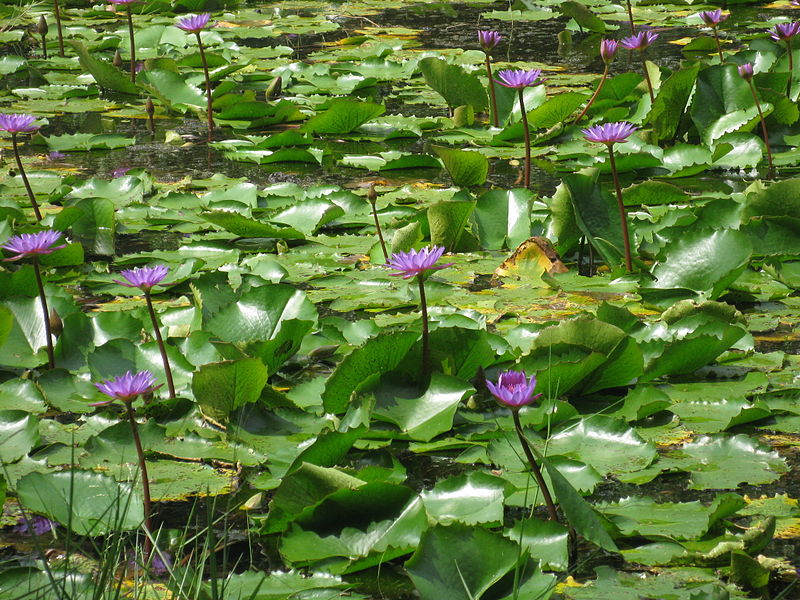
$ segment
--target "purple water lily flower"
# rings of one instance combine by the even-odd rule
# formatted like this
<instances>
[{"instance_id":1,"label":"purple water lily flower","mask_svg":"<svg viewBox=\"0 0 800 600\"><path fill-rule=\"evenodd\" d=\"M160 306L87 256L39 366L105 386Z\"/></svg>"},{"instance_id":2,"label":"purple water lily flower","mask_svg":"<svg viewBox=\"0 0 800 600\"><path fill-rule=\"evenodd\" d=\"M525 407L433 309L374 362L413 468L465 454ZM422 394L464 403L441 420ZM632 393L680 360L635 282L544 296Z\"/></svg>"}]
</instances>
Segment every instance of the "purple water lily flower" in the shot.
<instances>
[{"instance_id":1,"label":"purple water lily flower","mask_svg":"<svg viewBox=\"0 0 800 600\"><path fill-rule=\"evenodd\" d=\"M752 63L747 63L738 66L738 72L741 77L746 81L751 81L754 75L754 71Z\"/></svg>"},{"instance_id":2,"label":"purple water lily flower","mask_svg":"<svg viewBox=\"0 0 800 600\"><path fill-rule=\"evenodd\" d=\"M536 386L536 378L534 374L528 379L524 371L506 371L500 375L496 384L488 380L485 383L491 394L500 402L514 409L518 409L522 406L535 402L542 394L534 394Z\"/></svg>"},{"instance_id":3,"label":"purple water lily flower","mask_svg":"<svg viewBox=\"0 0 800 600\"><path fill-rule=\"evenodd\" d=\"M138 2L143 1L141 0L108 0L108 2L109 2L116 5L129 5Z\"/></svg>"},{"instance_id":4,"label":"purple water lily flower","mask_svg":"<svg viewBox=\"0 0 800 600\"><path fill-rule=\"evenodd\" d=\"M18 523L13 529L15 534L41 536L51 531L56 528L57 523L43 516L37 515L32 515L27 521L21 517L18 519Z\"/></svg>"},{"instance_id":5,"label":"purple water lily flower","mask_svg":"<svg viewBox=\"0 0 800 600\"><path fill-rule=\"evenodd\" d=\"M450 266L455 263L449 263L441 265L434 264L443 256L445 248L440 246L427 246L417 251L412 249L410 252L395 252L385 266L397 270L397 273L391 273L392 276L402 276L405 280L422 274L426 271L437 270Z\"/></svg>"},{"instance_id":6,"label":"purple water lily flower","mask_svg":"<svg viewBox=\"0 0 800 600\"><path fill-rule=\"evenodd\" d=\"M650 46L660 35L646 29L646 31L641 31L635 34L622 39L620 45L625 48L631 50L644 50Z\"/></svg>"},{"instance_id":7,"label":"purple water lily flower","mask_svg":"<svg viewBox=\"0 0 800 600\"><path fill-rule=\"evenodd\" d=\"M120 167L113 169L110 174L112 178L118 178L123 176L133 168L131 167Z\"/></svg>"},{"instance_id":8,"label":"purple water lily flower","mask_svg":"<svg viewBox=\"0 0 800 600\"><path fill-rule=\"evenodd\" d=\"M106 381L102 383L95 383L96 388L112 398L109 400L91 404L91 406L98 406L108 404L116 400L120 400L124 402L130 402L142 395L151 393L162 386L156 384L155 376L149 370L144 370L134 374L130 370L121 376Z\"/></svg>"},{"instance_id":9,"label":"purple water lily flower","mask_svg":"<svg viewBox=\"0 0 800 600\"><path fill-rule=\"evenodd\" d=\"M0 129L12 134L33 132L39 129L40 125L35 124L36 117L28 114L0 114Z\"/></svg>"},{"instance_id":10,"label":"purple water lily flower","mask_svg":"<svg viewBox=\"0 0 800 600\"><path fill-rule=\"evenodd\" d=\"M128 281L113 280L117 283L124 286L134 288L140 288L143 292L148 292L156 285L160 284L162 280L166 277L169 271L168 267L161 265L157 265L150 267L138 267L133 269L123 270L119 273Z\"/></svg>"},{"instance_id":11,"label":"purple water lily flower","mask_svg":"<svg viewBox=\"0 0 800 600\"><path fill-rule=\"evenodd\" d=\"M593 142L602 143L608 145L616 143L625 143L627 139L638 128L627 122L622 122L608 123L594 126L581 130L587 140Z\"/></svg>"},{"instance_id":12,"label":"purple water lily flower","mask_svg":"<svg viewBox=\"0 0 800 600\"><path fill-rule=\"evenodd\" d=\"M58 151L52 151L47 155L47 159L50 161L57 161L66 157L66 154L63 153Z\"/></svg>"},{"instance_id":13,"label":"purple water lily flower","mask_svg":"<svg viewBox=\"0 0 800 600\"><path fill-rule=\"evenodd\" d=\"M498 79L495 79L495 82L506 87L516 89L520 89L541 84L544 80L540 79L541 69L532 69L530 70L502 70L498 72Z\"/></svg>"},{"instance_id":14,"label":"purple water lily flower","mask_svg":"<svg viewBox=\"0 0 800 600\"><path fill-rule=\"evenodd\" d=\"M61 238L62 232L53 230L47 230L35 233L15 235L9 238L7 242L1 246L4 249L17 255L3 260L8 261L15 261L28 257L39 256L49 254L56 250L66 247L66 243L55 247L54 244Z\"/></svg>"},{"instance_id":15,"label":"purple water lily flower","mask_svg":"<svg viewBox=\"0 0 800 600\"><path fill-rule=\"evenodd\" d=\"M730 14L725 14L719 9L714 10L706 11L699 12L699 16L706 26L714 27L721 23L729 18Z\"/></svg>"},{"instance_id":16,"label":"purple water lily flower","mask_svg":"<svg viewBox=\"0 0 800 600\"><path fill-rule=\"evenodd\" d=\"M800 22L792 22L788 23L783 23L777 24L770 30L768 30L773 40L780 41L788 41L800 33Z\"/></svg>"},{"instance_id":17,"label":"purple water lily flower","mask_svg":"<svg viewBox=\"0 0 800 600\"><path fill-rule=\"evenodd\" d=\"M478 33L478 38L481 48L486 52L496 47L502 39L502 37L499 32L488 30L480 30Z\"/></svg>"},{"instance_id":18,"label":"purple water lily flower","mask_svg":"<svg viewBox=\"0 0 800 600\"><path fill-rule=\"evenodd\" d=\"M208 25L210 17L210 13L205 13L197 15L185 17L178 20L176 26L188 33L196 33L206 28Z\"/></svg>"},{"instance_id":19,"label":"purple water lily flower","mask_svg":"<svg viewBox=\"0 0 800 600\"><path fill-rule=\"evenodd\" d=\"M602 39L600 46L600 53L601 57L606 64L611 63L614 59L618 50L619 41L608 39Z\"/></svg>"}]
</instances>

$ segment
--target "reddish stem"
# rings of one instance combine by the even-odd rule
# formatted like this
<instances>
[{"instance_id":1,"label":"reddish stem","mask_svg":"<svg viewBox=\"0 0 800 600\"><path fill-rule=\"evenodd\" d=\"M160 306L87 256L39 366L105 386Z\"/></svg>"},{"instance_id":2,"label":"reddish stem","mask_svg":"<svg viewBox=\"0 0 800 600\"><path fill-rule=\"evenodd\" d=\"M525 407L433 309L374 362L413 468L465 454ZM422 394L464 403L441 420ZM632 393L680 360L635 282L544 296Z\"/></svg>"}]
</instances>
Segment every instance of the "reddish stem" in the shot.
<instances>
[{"instance_id":1,"label":"reddish stem","mask_svg":"<svg viewBox=\"0 0 800 600\"><path fill-rule=\"evenodd\" d=\"M598 96L607 78L609 71L608 64L605 64L604 72L598 85L595 91L591 97L589 101L585 107L572 124L575 124L583 118Z\"/></svg>"},{"instance_id":2,"label":"reddish stem","mask_svg":"<svg viewBox=\"0 0 800 600\"><path fill-rule=\"evenodd\" d=\"M13 151L18 168L21 177L29 199L33 208L37 221L41 221L42 217L39 207L24 169L18 149L17 134L12 131L12 143Z\"/></svg>"},{"instance_id":3,"label":"reddish stem","mask_svg":"<svg viewBox=\"0 0 800 600\"><path fill-rule=\"evenodd\" d=\"M59 55L64 58L65 55L62 28L60 11L59 2L58 0L54 0L54 13L56 21L57 27L58 38L59 46Z\"/></svg>"},{"instance_id":4,"label":"reddish stem","mask_svg":"<svg viewBox=\"0 0 800 600\"><path fill-rule=\"evenodd\" d=\"M485 59L488 78L489 78L489 90L492 114L494 127L499 127L499 117L497 109L495 86L491 66L490 56L488 52L486 52L486 59Z\"/></svg>"},{"instance_id":5,"label":"reddish stem","mask_svg":"<svg viewBox=\"0 0 800 600\"><path fill-rule=\"evenodd\" d=\"M724 63L724 60L716 26L712 26L713 31L717 49L721 64Z\"/></svg>"},{"instance_id":6,"label":"reddish stem","mask_svg":"<svg viewBox=\"0 0 800 600\"><path fill-rule=\"evenodd\" d=\"M170 398L175 398L176 396L173 378L164 342L160 331L160 327L154 309L151 297L149 291L145 291L144 294L151 320L154 329L155 335L160 352L167 382Z\"/></svg>"},{"instance_id":7,"label":"reddish stem","mask_svg":"<svg viewBox=\"0 0 800 600\"><path fill-rule=\"evenodd\" d=\"M51 369L55 368L54 348L52 342L52 334L50 320L50 315L46 299L45 292L39 266L39 262L37 257L33 257L33 267L36 281L39 293L40 302L42 310L44 325L48 358L48 367Z\"/></svg>"},{"instance_id":8,"label":"reddish stem","mask_svg":"<svg viewBox=\"0 0 800 600\"><path fill-rule=\"evenodd\" d=\"M136 72L136 59L135 44L133 23L130 5L127 5L126 8L130 42L130 51L131 55L130 62L130 74L131 82L135 84Z\"/></svg>"},{"instance_id":9,"label":"reddish stem","mask_svg":"<svg viewBox=\"0 0 800 600\"><path fill-rule=\"evenodd\" d=\"M196 36L205 78L207 101L207 114L208 142L212 142L212 134L214 127L212 108L212 92L209 72L203 45L201 41L200 31L195 31Z\"/></svg>"},{"instance_id":10,"label":"reddish stem","mask_svg":"<svg viewBox=\"0 0 800 600\"><path fill-rule=\"evenodd\" d=\"M142 480L143 492L143 508L144 512L146 533L144 547L144 563L149 564L152 549L151 536L153 531L152 526L152 505L150 488L146 462L133 407L132 400L124 401L134 441L136 447Z\"/></svg>"},{"instance_id":11,"label":"reddish stem","mask_svg":"<svg viewBox=\"0 0 800 600\"><path fill-rule=\"evenodd\" d=\"M550 520L558 522L558 514L551 494L547 486L542 473L536 461L525 437L519 417L518 413L518 409L512 409L512 414L517 434L538 486L542 492L543 498L545 502Z\"/></svg>"},{"instance_id":12,"label":"reddish stem","mask_svg":"<svg viewBox=\"0 0 800 600\"><path fill-rule=\"evenodd\" d=\"M524 176L524 188L530 188L531 170L531 150L530 133L527 116L524 103L523 94L525 88L519 88L518 93L521 116L524 131L525 153Z\"/></svg>"},{"instance_id":13,"label":"reddish stem","mask_svg":"<svg viewBox=\"0 0 800 600\"><path fill-rule=\"evenodd\" d=\"M424 284L424 279L420 273L417 278L419 288L420 300L420 305L422 316L422 358L420 372L420 385L423 386L427 385L428 380L430 373L430 358L429 335L429 330L427 306Z\"/></svg>"},{"instance_id":14,"label":"reddish stem","mask_svg":"<svg viewBox=\"0 0 800 600\"><path fill-rule=\"evenodd\" d=\"M752 80L748 80L748 84L756 106L759 116L761 124L762 133L767 151L769 169L768 172L768 176L771 180L774 175L774 169L772 152L767 128L764 116Z\"/></svg>"},{"instance_id":15,"label":"reddish stem","mask_svg":"<svg viewBox=\"0 0 800 600\"><path fill-rule=\"evenodd\" d=\"M651 103L654 102L654 93L652 84L646 63L645 52L644 50L641 50L641 59L645 78L647 83L649 94L651 101Z\"/></svg>"},{"instance_id":16,"label":"reddish stem","mask_svg":"<svg viewBox=\"0 0 800 600\"><path fill-rule=\"evenodd\" d=\"M613 144L608 144L611 171L616 193L621 222L625 254L626 268L628 272L632 272L632 259L627 220L621 189L617 172L613 150Z\"/></svg>"}]
</instances>

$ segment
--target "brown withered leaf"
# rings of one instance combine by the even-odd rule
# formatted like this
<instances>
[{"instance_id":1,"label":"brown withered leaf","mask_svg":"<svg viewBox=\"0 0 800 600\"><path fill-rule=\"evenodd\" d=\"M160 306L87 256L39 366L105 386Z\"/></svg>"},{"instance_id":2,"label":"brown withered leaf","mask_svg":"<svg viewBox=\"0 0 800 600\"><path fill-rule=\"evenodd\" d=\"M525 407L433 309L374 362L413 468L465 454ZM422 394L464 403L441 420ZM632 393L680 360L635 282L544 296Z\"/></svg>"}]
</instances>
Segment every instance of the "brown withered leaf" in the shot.
<instances>
[{"instance_id":1,"label":"brown withered leaf","mask_svg":"<svg viewBox=\"0 0 800 600\"><path fill-rule=\"evenodd\" d=\"M561 260L550 241L546 238L539 236L534 236L520 244L510 257L505 260L495 271L494 279L510 276L522 277L529 276L537 277L544 272L551 274L568 272L567 268Z\"/></svg>"}]
</instances>

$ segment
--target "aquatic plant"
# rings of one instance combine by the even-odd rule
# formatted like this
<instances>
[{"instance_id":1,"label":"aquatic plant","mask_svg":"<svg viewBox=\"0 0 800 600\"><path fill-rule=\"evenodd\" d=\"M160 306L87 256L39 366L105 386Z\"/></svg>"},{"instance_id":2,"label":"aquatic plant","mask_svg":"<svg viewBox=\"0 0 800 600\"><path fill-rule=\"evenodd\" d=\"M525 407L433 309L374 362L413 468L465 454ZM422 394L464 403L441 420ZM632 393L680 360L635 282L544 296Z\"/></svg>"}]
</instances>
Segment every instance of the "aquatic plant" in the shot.
<instances>
[{"instance_id":1,"label":"aquatic plant","mask_svg":"<svg viewBox=\"0 0 800 600\"><path fill-rule=\"evenodd\" d=\"M154 286L159 285L168 274L169 270L164 264L150 267L139 267L127 270L122 270L120 273L127 281L113 280L119 284L127 287L138 288L143 292L156 339L159 349L166 378L170 398L176 398L175 387L165 344L160 331L160 324L155 313L152 301L151 291Z\"/></svg>"},{"instance_id":2,"label":"aquatic plant","mask_svg":"<svg viewBox=\"0 0 800 600\"><path fill-rule=\"evenodd\" d=\"M595 91L586 105L579 115L575 119L574 123L579 122L587 112L594 102L601 91L609 73L609 66L613 61L618 50L618 41L607 39L602 39L600 46L600 54L604 64L604 70L600 80Z\"/></svg>"},{"instance_id":3,"label":"aquatic plant","mask_svg":"<svg viewBox=\"0 0 800 600\"><path fill-rule=\"evenodd\" d=\"M154 531L152 525L152 503L150 489L150 483L145 456L138 428L133 402L139 397L151 394L162 386L156 384L155 376L149 371L145 370L134 373L128 371L123 375L95 384L98 390L110 397L107 401L94 403L93 406L106 405L116 400L122 402L125 408L131 431L136 449L142 481L145 522L146 533L144 547L145 562L149 562L152 549L151 535Z\"/></svg>"},{"instance_id":4,"label":"aquatic plant","mask_svg":"<svg viewBox=\"0 0 800 600\"><path fill-rule=\"evenodd\" d=\"M535 394L536 383L536 377L532 374L529 379L524 371L506 371L500 374L496 383L489 380L485 381L488 390L497 400L511 409L516 432L531 470L540 489L548 511L549 518L554 521L558 520L557 510L551 493L545 481L541 470L533 454L524 432L519 416L520 408L536 401L542 394Z\"/></svg>"},{"instance_id":5,"label":"aquatic plant","mask_svg":"<svg viewBox=\"0 0 800 600\"><path fill-rule=\"evenodd\" d=\"M499 116L497 110L496 94L491 66L491 52L499 43L503 39L498 31L479 30L478 35L479 43L485 54L485 62L489 86L489 90L493 123L495 127L499 127Z\"/></svg>"},{"instance_id":6,"label":"aquatic plant","mask_svg":"<svg viewBox=\"0 0 800 600\"><path fill-rule=\"evenodd\" d=\"M501 85L517 90L524 136L525 150L524 177L524 185L526 188L530 187L531 165L531 147L530 132L527 115L524 102L524 88L542 84L541 73L541 69L533 69L531 70L502 70L498 73L498 77L495 81Z\"/></svg>"},{"instance_id":7,"label":"aquatic plant","mask_svg":"<svg viewBox=\"0 0 800 600\"><path fill-rule=\"evenodd\" d=\"M637 128L628 122L617 122L593 126L582 130L586 139L591 142L606 144L608 150L610 167L615 188L622 230L626 267L629 273L632 269L632 260L627 218L614 156L613 147L614 143L626 143L627 139Z\"/></svg>"},{"instance_id":8,"label":"aquatic plant","mask_svg":"<svg viewBox=\"0 0 800 600\"><path fill-rule=\"evenodd\" d=\"M730 14L728 13L722 13L721 9L714 10L700 11L699 16L705 25L712 28L715 41L721 63L724 62L723 56L718 34L718 25L729 18Z\"/></svg>"},{"instance_id":9,"label":"aquatic plant","mask_svg":"<svg viewBox=\"0 0 800 600\"><path fill-rule=\"evenodd\" d=\"M405 279L416 278L418 285L420 300L420 307L422 318L422 359L420 371L420 384L424 385L428 380L430 373L430 349L428 313L424 282L426 277L431 271L438 270L451 266L453 263L438 265L436 264L443 255L445 248L440 246L426 246L418 251L413 249L407 252L395 252L385 266L398 271L392 276L401 276Z\"/></svg>"},{"instance_id":10,"label":"aquatic plant","mask_svg":"<svg viewBox=\"0 0 800 600\"><path fill-rule=\"evenodd\" d=\"M800 33L800 22L778 23L771 29L768 32L773 40L785 42L787 49L789 76L786 91L787 96L791 99L791 86L794 72L793 63L792 39Z\"/></svg>"},{"instance_id":11,"label":"aquatic plant","mask_svg":"<svg viewBox=\"0 0 800 600\"><path fill-rule=\"evenodd\" d=\"M65 56L63 36L61 16L59 2L59 0L53 0L54 10L54 15L56 20L58 41L59 47L59 56L63 57Z\"/></svg>"},{"instance_id":12,"label":"aquatic plant","mask_svg":"<svg viewBox=\"0 0 800 600\"><path fill-rule=\"evenodd\" d=\"M41 221L42 217L39 207L22 163L19 151L17 136L20 133L28 133L36 131L41 127L35 123L36 119L34 116L26 114L0 114L0 130L10 133L12 138L12 146L17 166L37 221Z\"/></svg>"},{"instance_id":13,"label":"aquatic plant","mask_svg":"<svg viewBox=\"0 0 800 600\"><path fill-rule=\"evenodd\" d=\"M214 123L212 109L212 91L208 65L201 37L201 32L209 26L210 13L189 16L179 19L176 26L186 32L195 34L204 73L207 104L207 141L212 141L213 135Z\"/></svg>"},{"instance_id":14,"label":"aquatic plant","mask_svg":"<svg viewBox=\"0 0 800 600\"><path fill-rule=\"evenodd\" d=\"M15 235L11 237L0 247L16 255L3 260L12 261L31 258L41 306L43 323L45 334L49 369L55 368L55 359L52 339L51 316L48 306L39 264L39 257L53 252L66 246L66 244L55 246L62 234L58 231L46 230L35 233Z\"/></svg>"},{"instance_id":15,"label":"aquatic plant","mask_svg":"<svg viewBox=\"0 0 800 600\"><path fill-rule=\"evenodd\" d=\"M649 30L645 30L628 37L624 38L620 41L620 45L625 48L632 51L634 50L639 51L643 69L644 76L647 84L651 102L653 102L655 98L652 84L647 67L645 56L645 51L660 35Z\"/></svg>"}]
</instances>

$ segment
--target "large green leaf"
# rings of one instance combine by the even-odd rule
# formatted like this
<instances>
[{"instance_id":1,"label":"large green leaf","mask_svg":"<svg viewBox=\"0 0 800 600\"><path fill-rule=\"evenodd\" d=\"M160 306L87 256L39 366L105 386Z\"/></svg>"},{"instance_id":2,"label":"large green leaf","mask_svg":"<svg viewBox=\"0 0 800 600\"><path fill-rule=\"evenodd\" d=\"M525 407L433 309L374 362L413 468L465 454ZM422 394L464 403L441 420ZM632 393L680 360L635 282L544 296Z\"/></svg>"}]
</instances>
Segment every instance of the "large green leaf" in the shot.
<instances>
[{"instance_id":1,"label":"large green leaf","mask_svg":"<svg viewBox=\"0 0 800 600\"><path fill-rule=\"evenodd\" d=\"M535 108L528 113L528 118L529 126L533 129L543 129L550 128L557 124L562 122L570 117L585 101L585 96L577 92L562 92L546 100L542 105Z\"/></svg>"},{"instance_id":2,"label":"large green leaf","mask_svg":"<svg viewBox=\"0 0 800 600\"><path fill-rule=\"evenodd\" d=\"M355 350L342 361L328 379L322 397L326 412L339 414L345 411L352 396L364 387L377 382L381 375L395 368L418 338L418 333L406 331L405 332L383 333L369 340L361 347Z\"/></svg>"},{"instance_id":3,"label":"large green leaf","mask_svg":"<svg viewBox=\"0 0 800 600\"><path fill-rule=\"evenodd\" d=\"M66 40L72 47L78 56L81 65L86 71L90 73L100 87L127 94L138 94L139 90L137 86L131 82L129 77L111 64L101 60L92 54L82 42L74 40Z\"/></svg>"},{"instance_id":4,"label":"large green leaf","mask_svg":"<svg viewBox=\"0 0 800 600\"><path fill-rule=\"evenodd\" d=\"M332 101L326 111L313 117L302 126L302 130L309 133L334 134L345 134L353 131L363 124L385 112L385 107L377 104L348 99L337 99Z\"/></svg>"},{"instance_id":5,"label":"large green leaf","mask_svg":"<svg viewBox=\"0 0 800 600\"><path fill-rule=\"evenodd\" d=\"M479 152L454 149L441 146L432 146L433 150L442 160L455 185L465 187L481 185L486 181L489 165L487 158Z\"/></svg>"},{"instance_id":6,"label":"large green leaf","mask_svg":"<svg viewBox=\"0 0 800 600\"><path fill-rule=\"evenodd\" d=\"M488 106L486 90L476 76L466 73L462 67L450 64L436 57L429 57L420 61L419 66L426 83L443 97L449 106L454 107L465 105L470 105L477 111L483 111Z\"/></svg>"},{"instance_id":7,"label":"large green leaf","mask_svg":"<svg viewBox=\"0 0 800 600\"><path fill-rule=\"evenodd\" d=\"M472 214L480 244L482 248L492 250L499 250L505 247L514 249L530 237L531 233L530 206L534 196L528 189L515 189L509 190L493 189L482 194L478 199Z\"/></svg>"},{"instance_id":8,"label":"large green leaf","mask_svg":"<svg viewBox=\"0 0 800 600\"><path fill-rule=\"evenodd\" d=\"M568 0L567 2L563 2L558 6L558 10L567 17L571 17L578 25L581 29L601 33L605 33L606 29L605 22L593 13L583 4L572 0Z\"/></svg>"},{"instance_id":9,"label":"large green leaf","mask_svg":"<svg viewBox=\"0 0 800 600\"><path fill-rule=\"evenodd\" d=\"M74 532L83 535L98 536L112 532L136 529L144 519L141 495L127 484L118 483L106 475L82 471L71 470L57 472L41 473L33 472L22 477L17 483L16 489L21 503L29 510L45 515L63 525L71 527Z\"/></svg>"},{"instance_id":10,"label":"large green leaf","mask_svg":"<svg viewBox=\"0 0 800 600\"><path fill-rule=\"evenodd\" d=\"M750 192L746 196L746 200L742 217L743 221L753 217L764 216L800 218L800 179L789 179L773 183L765 188L759 185L753 185Z\"/></svg>"},{"instance_id":11,"label":"large green leaf","mask_svg":"<svg viewBox=\"0 0 800 600\"><path fill-rule=\"evenodd\" d=\"M690 115L704 142L709 146L716 140L728 132L737 131L751 123L755 124L758 114L748 84L739 76L736 65L716 65L703 69L698 75L696 81L696 89L690 110ZM771 106L766 103L762 108L767 115Z\"/></svg>"},{"instance_id":12,"label":"large green leaf","mask_svg":"<svg viewBox=\"0 0 800 600\"><path fill-rule=\"evenodd\" d=\"M453 418L462 399L469 391L473 390L472 386L454 377L433 372L428 389L421 397L412 399L400 398L390 398L382 399L377 403L373 414L393 423L415 440L428 441L434 437L452 428Z\"/></svg>"},{"instance_id":13,"label":"large green leaf","mask_svg":"<svg viewBox=\"0 0 800 600\"><path fill-rule=\"evenodd\" d=\"M552 486L552 491L556 499L566 516L567 520L577 533L589 541L608 551L614 552L618 550L614 541L607 531L595 509L585 501L569 482L553 465L549 458L538 456L550 478Z\"/></svg>"},{"instance_id":14,"label":"large green leaf","mask_svg":"<svg viewBox=\"0 0 800 600\"><path fill-rule=\"evenodd\" d=\"M698 62L674 72L662 83L658 94L647 117L652 127L653 136L651 142L657 144L662 141L671 140L676 134L690 97L700 68L700 63Z\"/></svg>"},{"instance_id":15,"label":"large green leaf","mask_svg":"<svg viewBox=\"0 0 800 600\"><path fill-rule=\"evenodd\" d=\"M192 390L196 400L204 414L218 421L225 421L233 411L246 404L256 402L259 398L267 380L267 370L260 360L253 358L234 361L228 361L204 365L193 375Z\"/></svg>"},{"instance_id":16,"label":"large green leaf","mask_svg":"<svg viewBox=\"0 0 800 600\"><path fill-rule=\"evenodd\" d=\"M492 533L481 527L469 527L460 523L448 526L436 525L425 532L415 553L406 564L406 569L423 600L479 600L487 590L513 568L518 561L519 549L515 543L499 535Z\"/></svg>"},{"instance_id":17,"label":"large green leaf","mask_svg":"<svg viewBox=\"0 0 800 600\"><path fill-rule=\"evenodd\" d=\"M38 429L38 421L35 416L20 410L1 410L0 415L0 461L5 464L12 463L28 453L38 442L39 438Z\"/></svg>"},{"instance_id":18,"label":"large green leaf","mask_svg":"<svg viewBox=\"0 0 800 600\"><path fill-rule=\"evenodd\" d=\"M455 198L450 200L444 200L432 205L428 209L428 220L430 227L432 244L443 246L450 252L461 250L472 238L464 233L475 205L475 200Z\"/></svg>"},{"instance_id":19,"label":"large green leaf","mask_svg":"<svg viewBox=\"0 0 800 600\"><path fill-rule=\"evenodd\" d=\"M92 254L113 255L115 251L114 241L116 224L115 217L115 206L111 200L103 198L89 198L78 201L75 205L83 215L72 224L73 235L81 241Z\"/></svg>"},{"instance_id":20,"label":"large green leaf","mask_svg":"<svg viewBox=\"0 0 800 600\"><path fill-rule=\"evenodd\" d=\"M469 525L485 523L495 527L502 523L504 511L503 502L506 482L499 478L480 471L474 471L439 481L432 490L424 491L421 495L426 511L437 523L447 525L455 521Z\"/></svg>"},{"instance_id":21,"label":"large green leaf","mask_svg":"<svg viewBox=\"0 0 800 600\"><path fill-rule=\"evenodd\" d=\"M205 95L200 88L190 83L180 74L174 71L159 69L143 71L138 77L138 83L155 96L166 106L182 112L190 108L195 109L205 109L207 103Z\"/></svg>"},{"instance_id":22,"label":"large green leaf","mask_svg":"<svg viewBox=\"0 0 800 600\"><path fill-rule=\"evenodd\" d=\"M316 309L303 292L285 284L267 284L246 292L235 302L221 309L206 321L206 329L224 341L237 343L252 342L260 342L272 339L285 320L296 319L315 322L317 317Z\"/></svg>"},{"instance_id":23,"label":"large green leaf","mask_svg":"<svg viewBox=\"0 0 800 600\"><path fill-rule=\"evenodd\" d=\"M697 292L705 292L713 299L719 297L746 267L750 260L752 249L750 242L746 235L736 230L726 229L713 231L703 229L686 232L663 250L664 259L658 262L652 270L655 281L647 287L662 289L685 289Z\"/></svg>"},{"instance_id":24,"label":"large green leaf","mask_svg":"<svg viewBox=\"0 0 800 600\"><path fill-rule=\"evenodd\" d=\"M235 212L227 211L202 212L203 218L236 235L243 237L254 238L258 237L284 239L304 239L303 234L291 227L277 226L259 221Z\"/></svg>"}]
</instances>

